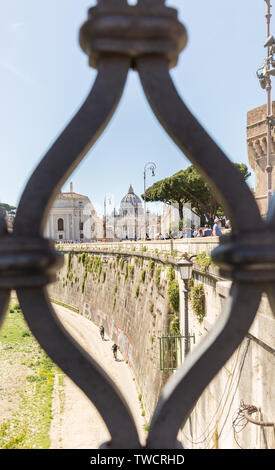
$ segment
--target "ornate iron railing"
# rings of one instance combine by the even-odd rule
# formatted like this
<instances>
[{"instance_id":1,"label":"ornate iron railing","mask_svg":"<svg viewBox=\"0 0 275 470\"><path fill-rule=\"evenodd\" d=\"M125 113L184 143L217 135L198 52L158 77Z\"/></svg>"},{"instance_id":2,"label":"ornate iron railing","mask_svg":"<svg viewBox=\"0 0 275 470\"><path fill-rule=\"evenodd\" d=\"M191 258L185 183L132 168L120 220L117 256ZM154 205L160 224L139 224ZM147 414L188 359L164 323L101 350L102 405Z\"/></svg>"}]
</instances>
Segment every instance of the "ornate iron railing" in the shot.
<instances>
[{"instance_id":1,"label":"ornate iron railing","mask_svg":"<svg viewBox=\"0 0 275 470\"><path fill-rule=\"evenodd\" d=\"M0 313L2 321L7 308L11 289L16 289L20 305L31 330L43 348L61 369L83 390L99 411L111 435L111 441L104 446L115 449L140 447L137 430L131 413L120 392L98 364L70 336L59 321L51 305L45 287L55 279L55 272L62 263L62 257L54 249L53 243L43 238L43 231L49 209L63 184L103 131L114 113L123 91L129 67L138 72L147 98L154 112L168 134L202 174L215 193L232 221L232 234L221 239L221 246L214 250L213 259L221 268L223 275L233 279L231 306L219 319L210 333L186 359L182 367L168 382L161 394L151 424L146 447L155 449L176 447L178 430L185 423L202 392L240 344L254 320L263 291L267 292L274 312L275 305L275 203L266 221L262 220L254 198L235 167L192 115L180 98L169 74L169 68L176 66L178 55L185 47L187 40L186 29L177 20L177 11L165 6L165 0L140 0L136 6L129 6L126 0L99 0L98 5L89 11L89 19L80 30L80 45L89 56L90 66L98 68L98 74L90 94L76 115L40 163L27 184L18 207L13 234L7 233L4 217L0 217Z\"/></svg>"}]
</instances>

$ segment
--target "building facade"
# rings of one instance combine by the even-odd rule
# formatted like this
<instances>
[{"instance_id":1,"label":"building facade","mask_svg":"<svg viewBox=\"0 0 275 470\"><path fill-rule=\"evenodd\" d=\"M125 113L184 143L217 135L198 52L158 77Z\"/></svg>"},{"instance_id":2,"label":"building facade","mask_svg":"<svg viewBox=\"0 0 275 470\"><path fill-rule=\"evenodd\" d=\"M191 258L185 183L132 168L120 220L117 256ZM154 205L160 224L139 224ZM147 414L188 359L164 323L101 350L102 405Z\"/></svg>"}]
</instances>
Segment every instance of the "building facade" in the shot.
<instances>
[{"instance_id":1,"label":"building facade","mask_svg":"<svg viewBox=\"0 0 275 470\"><path fill-rule=\"evenodd\" d=\"M102 220L97 215L89 198L83 195L75 193L73 190L73 185L71 182L70 187L70 192L66 193L60 193L57 197L50 211L48 218L44 235L48 238L58 241L80 241L87 242L102 237Z\"/></svg>"},{"instance_id":2,"label":"building facade","mask_svg":"<svg viewBox=\"0 0 275 470\"><path fill-rule=\"evenodd\" d=\"M132 185L130 185L128 192L122 199L120 205L119 210L114 209L110 215L106 216L106 238L110 239L135 240L145 239L146 232L149 238L154 239L160 231L160 220L159 216L149 211L146 211L146 220L145 222L144 208L141 199L134 192ZM145 228L145 223L146 225L146 231Z\"/></svg>"},{"instance_id":3,"label":"building facade","mask_svg":"<svg viewBox=\"0 0 275 470\"><path fill-rule=\"evenodd\" d=\"M255 173L255 187L254 194L262 216L265 216L267 212L267 174L266 170L267 164L267 109L266 104L257 108L250 110L247 115L247 147L249 162ZM271 166L275 166L275 136L274 131L272 131L271 140ZM272 174L272 188L273 194L275 189L275 173L273 169ZM275 115L275 101L272 104L272 114Z\"/></svg>"},{"instance_id":4,"label":"building facade","mask_svg":"<svg viewBox=\"0 0 275 470\"><path fill-rule=\"evenodd\" d=\"M183 208L183 218L182 229L181 231L180 223L179 210L177 204L171 205L164 204L161 224L161 232L164 237L171 232L177 234L177 232L182 231L184 237L190 237L191 235L192 227L200 226L200 217L193 213L190 205L186 204Z\"/></svg>"}]
</instances>

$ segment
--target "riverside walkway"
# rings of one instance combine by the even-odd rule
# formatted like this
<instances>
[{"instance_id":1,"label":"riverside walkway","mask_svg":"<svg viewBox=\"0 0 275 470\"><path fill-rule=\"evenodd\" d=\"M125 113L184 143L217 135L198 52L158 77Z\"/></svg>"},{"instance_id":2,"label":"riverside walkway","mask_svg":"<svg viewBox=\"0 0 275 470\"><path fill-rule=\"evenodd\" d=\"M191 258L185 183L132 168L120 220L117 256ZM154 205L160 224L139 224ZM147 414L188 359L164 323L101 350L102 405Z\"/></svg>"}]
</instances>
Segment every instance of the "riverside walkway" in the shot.
<instances>
[{"instance_id":1,"label":"riverside walkway","mask_svg":"<svg viewBox=\"0 0 275 470\"><path fill-rule=\"evenodd\" d=\"M85 394L66 376L63 381L57 374L54 392L53 403L53 417L50 434L51 440L51 449L96 449L104 442L109 440L110 436L103 421L96 409L87 398ZM53 303L55 311L67 330L79 343L102 367L119 388L127 401L134 417L142 444L145 444L145 432L143 428L145 420L141 415L141 409L135 380L132 372L118 351L118 361L114 360L111 348L112 342L107 336L104 341L100 338L99 329L91 321L68 309Z\"/></svg>"}]
</instances>

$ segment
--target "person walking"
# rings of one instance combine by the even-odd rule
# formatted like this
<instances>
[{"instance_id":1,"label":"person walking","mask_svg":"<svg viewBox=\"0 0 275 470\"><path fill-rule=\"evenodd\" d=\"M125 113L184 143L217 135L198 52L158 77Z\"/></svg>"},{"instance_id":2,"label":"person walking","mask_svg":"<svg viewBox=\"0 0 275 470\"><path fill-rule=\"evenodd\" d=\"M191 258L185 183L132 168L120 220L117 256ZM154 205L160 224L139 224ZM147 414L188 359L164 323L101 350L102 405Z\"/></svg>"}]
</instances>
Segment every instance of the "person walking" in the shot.
<instances>
[{"instance_id":1,"label":"person walking","mask_svg":"<svg viewBox=\"0 0 275 470\"><path fill-rule=\"evenodd\" d=\"M228 220L230 219L226 220L224 233L230 233L232 229L230 220Z\"/></svg>"},{"instance_id":2,"label":"person walking","mask_svg":"<svg viewBox=\"0 0 275 470\"><path fill-rule=\"evenodd\" d=\"M219 218L216 218L214 221L213 232L213 236L218 236L218 237L222 235L221 226L221 222Z\"/></svg>"},{"instance_id":3,"label":"person walking","mask_svg":"<svg viewBox=\"0 0 275 470\"><path fill-rule=\"evenodd\" d=\"M193 231L193 236L194 238L199 236L199 226L196 226L194 232Z\"/></svg>"},{"instance_id":4,"label":"person walking","mask_svg":"<svg viewBox=\"0 0 275 470\"><path fill-rule=\"evenodd\" d=\"M104 331L105 333L104 328L102 324L100 327L100 334L103 341L104 339Z\"/></svg>"},{"instance_id":5,"label":"person walking","mask_svg":"<svg viewBox=\"0 0 275 470\"><path fill-rule=\"evenodd\" d=\"M118 347L116 343L114 343L112 347L114 359L116 360L117 358L117 353Z\"/></svg>"},{"instance_id":6,"label":"person walking","mask_svg":"<svg viewBox=\"0 0 275 470\"><path fill-rule=\"evenodd\" d=\"M204 234L205 237L212 236L212 230L207 223L206 225L205 223Z\"/></svg>"}]
</instances>

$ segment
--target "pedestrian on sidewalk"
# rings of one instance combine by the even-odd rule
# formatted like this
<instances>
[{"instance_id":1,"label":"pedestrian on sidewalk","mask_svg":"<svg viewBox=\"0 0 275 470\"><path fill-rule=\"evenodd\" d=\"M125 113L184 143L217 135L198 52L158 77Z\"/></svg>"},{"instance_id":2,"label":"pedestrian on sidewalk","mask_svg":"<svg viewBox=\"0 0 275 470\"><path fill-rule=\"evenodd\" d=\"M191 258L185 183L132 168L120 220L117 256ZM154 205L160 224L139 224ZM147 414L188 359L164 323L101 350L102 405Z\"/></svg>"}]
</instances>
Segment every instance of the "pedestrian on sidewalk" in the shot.
<instances>
[{"instance_id":1,"label":"pedestrian on sidewalk","mask_svg":"<svg viewBox=\"0 0 275 470\"><path fill-rule=\"evenodd\" d=\"M104 339L104 335L105 331L103 325L101 325L100 328L100 334L103 341Z\"/></svg>"},{"instance_id":2,"label":"pedestrian on sidewalk","mask_svg":"<svg viewBox=\"0 0 275 470\"><path fill-rule=\"evenodd\" d=\"M116 343L114 343L112 347L114 359L116 360L117 358L117 351L118 347Z\"/></svg>"}]
</instances>

